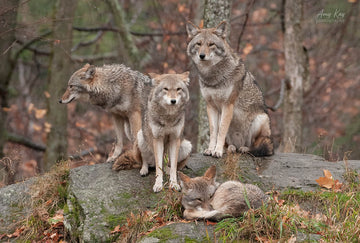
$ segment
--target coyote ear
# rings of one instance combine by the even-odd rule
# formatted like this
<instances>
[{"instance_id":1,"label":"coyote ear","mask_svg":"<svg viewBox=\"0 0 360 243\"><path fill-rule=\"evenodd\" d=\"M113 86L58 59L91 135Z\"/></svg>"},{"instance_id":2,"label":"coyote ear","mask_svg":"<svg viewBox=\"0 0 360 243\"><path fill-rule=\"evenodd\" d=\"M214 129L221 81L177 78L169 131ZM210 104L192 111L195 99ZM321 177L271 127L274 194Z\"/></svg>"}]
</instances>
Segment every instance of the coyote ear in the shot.
<instances>
[{"instance_id":1,"label":"coyote ear","mask_svg":"<svg viewBox=\"0 0 360 243\"><path fill-rule=\"evenodd\" d=\"M91 65L87 64L83 67L85 67L86 65L87 69L85 72L85 78L88 79L93 79L96 72L96 69L94 65Z\"/></svg>"},{"instance_id":2,"label":"coyote ear","mask_svg":"<svg viewBox=\"0 0 360 243\"><path fill-rule=\"evenodd\" d=\"M150 75L152 85L157 85L159 82L160 81L156 78L160 76L160 74L152 73L148 73L149 77Z\"/></svg>"},{"instance_id":3,"label":"coyote ear","mask_svg":"<svg viewBox=\"0 0 360 243\"><path fill-rule=\"evenodd\" d=\"M187 85L185 86L188 86L190 82L189 75L189 71L188 71L186 72L185 72L181 74L183 78L183 82Z\"/></svg>"},{"instance_id":4,"label":"coyote ear","mask_svg":"<svg viewBox=\"0 0 360 243\"><path fill-rule=\"evenodd\" d=\"M206 172L205 172L203 177L210 180L215 180L216 174L216 167L217 166L213 165L208 169L207 170Z\"/></svg>"},{"instance_id":5,"label":"coyote ear","mask_svg":"<svg viewBox=\"0 0 360 243\"><path fill-rule=\"evenodd\" d=\"M224 21L222 22L218 25L214 31L215 34L223 38L226 38L227 32L227 23L228 22Z\"/></svg>"},{"instance_id":6,"label":"coyote ear","mask_svg":"<svg viewBox=\"0 0 360 243\"><path fill-rule=\"evenodd\" d=\"M189 38L193 38L194 36L200 32L200 28L193 24L192 22L188 21L186 25L186 27L187 33Z\"/></svg>"},{"instance_id":7,"label":"coyote ear","mask_svg":"<svg viewBox=\"0 0 360 243\"><path fill-rule=\"evenodd\" d=\"M180 184L182 189L188 189L188 183L190 182L191 178L181 172L178 172L178 176L180 180Z\"/></svg>"}]
</instances>

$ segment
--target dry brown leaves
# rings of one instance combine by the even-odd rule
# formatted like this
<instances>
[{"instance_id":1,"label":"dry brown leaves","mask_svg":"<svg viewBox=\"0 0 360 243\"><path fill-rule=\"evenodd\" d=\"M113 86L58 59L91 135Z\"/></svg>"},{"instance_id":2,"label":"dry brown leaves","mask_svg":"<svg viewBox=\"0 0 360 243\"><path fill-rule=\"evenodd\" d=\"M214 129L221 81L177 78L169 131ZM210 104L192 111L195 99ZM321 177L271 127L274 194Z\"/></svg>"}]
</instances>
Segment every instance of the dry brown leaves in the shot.
<instances>
[{"instance_id":1,"label":"dry brown leaves","mask_svg":"<svg viewBox=\"0 0 360 243\"><path fill-rule=\"evenodd\" d=\"M342 191L343 183L339 182L339 180L334 180L333 176L332 176L331 172L325 169L324 170L324 177L319 177L319 178L315 180L321 187L329 189L332 189L332 191L337 192L338 192Z\"/></svg>"}]
</instances>

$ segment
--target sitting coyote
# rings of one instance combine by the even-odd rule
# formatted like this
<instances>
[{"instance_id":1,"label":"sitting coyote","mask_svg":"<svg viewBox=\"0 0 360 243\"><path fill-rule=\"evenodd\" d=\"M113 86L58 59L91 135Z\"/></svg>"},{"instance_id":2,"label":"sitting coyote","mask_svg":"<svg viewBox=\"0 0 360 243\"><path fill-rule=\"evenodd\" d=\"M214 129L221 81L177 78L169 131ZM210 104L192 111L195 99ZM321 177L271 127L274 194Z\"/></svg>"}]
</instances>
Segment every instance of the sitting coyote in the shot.
<instances>
[{"instance_id":1,"label":"sitting coyote","mask_svg":"<svg viewBox=\"0 0 360 243\"><path fill-rule=\"evenodd\" d=\"M114 151L112 156L107 159L107 162L113 162L122 153L124 134L133 142L135 137L141 126L141 109L140 98L142 94L143 87L145 83L150 83L150 78L123 65L116 64L110 65L105 65L102 67L96 67L87 63L85 66L78 70L73 74L68 82L68 86L59 103L63 104L67 104L75 100L81 100L101 107L112 114L114 121L117 140Z\"/></svg>"},{"instance_id":2,"label":"sitting coyote","mask_svg":"<svg viewBox=\"0 0 360 243\"><path fill-rule=\"evenodd\" d=\"M226 22L222 22L215 28L201 29L189 22L186 27L190 41L187 48L187 54L191 59L195 66L197 75L199 76L201 93L206 101L210 132L210 138L209 147L204 152L205 155L210 155L214 157L222 157L224 144L226 143L230 152L238 151L242 153L249 152L255 156L268 156L273 154L273 143L271 138L270 121L265 107L262 93L255 81L253 75L247 71L242 61L231 48L226 40L227 26Z\"/></svg>"},{"instance_id":3,"label":"sitting coyote","mask_svg":"<svg viewBox=\"0 0 360 243\"><path fill-rule=\"evenodd\" d=\"M140 173L143 176L147 175L149 166L156 166L156 180L152 190L157 193L163 189L163 159L165 154L168 154L170 169L170 182L169 187L180 191L180 187L177 181L177 167L184 167L188 157L189 157L192 147L191 143L187 140L183 138L183 133L185 121L185 107L188 103L189 99L189 92L187 86L189 81L188 72L181 74L165 74L161 75L155 74L149 74L152 78L153 86L148 97L144 103L142 129L138 132L136 141L132 152L124 153L113 165L113 170L136 168L136 163L142 162Z\"/></svg>"},{"instance_id":4,"label":"sitting coyote","mask_svg":"<svg viewBox=\"0 0 360 243\"><path fill-rule=\"evenodd\" d=\"M235 181L227 181L219 186L215 181L216 173L216 168L214 164L206 171L202 177L191 178L180 172L178 172L183 193L182 200L182 204L185 209L183 214L185 219L199 219L197 218L208 219L218 221L227 217L238 217L248 210L249 210L249 206L254 209L259 208L262 204L268 200L268 196L264 194L260 188L251 184L245 184Z\"/></svg>"}]
</instances>

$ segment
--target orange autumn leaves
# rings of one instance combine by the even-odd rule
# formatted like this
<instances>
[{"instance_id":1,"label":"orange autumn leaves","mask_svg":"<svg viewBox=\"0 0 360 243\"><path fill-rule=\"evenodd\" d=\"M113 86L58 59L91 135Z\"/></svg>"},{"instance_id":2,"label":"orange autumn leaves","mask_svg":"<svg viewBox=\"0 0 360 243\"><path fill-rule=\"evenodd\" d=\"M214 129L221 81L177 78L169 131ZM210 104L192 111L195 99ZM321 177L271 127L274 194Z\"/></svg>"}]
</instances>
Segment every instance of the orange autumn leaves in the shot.
<instances>
[{"instance_id":1,"label":"orange autumn leaves","mask_svg":"<svg viewBox=\"0 0 360 243\"><path fill-rule=\"evenodd\" d=\"M340 192L342 188L343 184L344 183L340 183L339 180L334 180L333 176L332 176L331 172L325 169L324 170L324 177L319 177L319 178L315 180L320 186L324 188L331 189L335 192Z\"/></svg>"}]
</instances>

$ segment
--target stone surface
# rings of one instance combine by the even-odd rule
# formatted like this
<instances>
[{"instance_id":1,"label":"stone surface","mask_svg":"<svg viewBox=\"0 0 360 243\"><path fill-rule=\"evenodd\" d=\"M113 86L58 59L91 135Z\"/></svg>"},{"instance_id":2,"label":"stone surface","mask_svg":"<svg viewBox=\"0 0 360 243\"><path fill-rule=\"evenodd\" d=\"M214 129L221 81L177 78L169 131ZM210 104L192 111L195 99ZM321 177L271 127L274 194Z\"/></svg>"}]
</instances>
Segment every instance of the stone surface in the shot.
<instances>
[{"instance_id":1,"label":"stone surface","mask_svg":"<svg viewBox=\"0 0 360 243\"><path fill-rule=\"evenodd\" d=\"M0 234L5 233L11 233L15 230L16 226L16 222L23 220L26 216L28 212L27 208L23 206L23 203L29 199L29 186L33 183L34 179L31 179L24 182L7 186L7 187L0 188Z\"/></svg>"},{"instance_id":2,"label":"stone surface","mask_svg":"<svg viewBox=\"0 0 360 243\"><path fill-rule=\"evenodd\" d=\"M90 166L84 166L71 170L69 177L68 200L64 210L65 216L65 224L73 240L87 242L101 242L110 240L110 232L115 226L123 223L130 212L135 213L139 210L152 210L160 201L161 193L156 194L152 192L155 170L150 171L150 175L146 177L141 177L138 170L130 170L115 172L111 170L111 164L97 164ZM191 177L202 175L207 168L213 164L217 164L217 180L220 182L228 180L224 174L233 173L243 182L256 184L266 191L274 189L281 190L288 187L306 190L316 190L318 186L315 180L323 175L323 169L329 170L335 179L341 180L346 167L344 162L328 162L320 157L314 155L292 154L278 154L265 158L256 158L246 155L234 155L220 159L193 154L189 160L187 167L183 171ZM33 180L5 187L0 189L0 232L11 232L9 226L15 221L23 218L26 213L26 208L22 208L19 203L29 198L28 189ZM158 233L153 233L143 238L141 242L175 242L184 242L184 239L193 239L195 235L200 241L205 239L207 230L211 239L213 235L211 226L205 227L203 222L196 223L176 223L157 229ZM360 171L360 161L347 161L348 167ZM171 233L174 238L166 240L160 237Z\"/></svg>"},{"instance_id":3,"label":"stone surface","mask_svg":"<svg viewBox=\"0 0 360 243\"><path fill-rule=\"evenodd\" d=\"M109 233L117 225L123 223L130 212L136 212L141 209L153 208L157 202L156 197L158 195L152 192L152 184L154 180L154 173L146 177L141 177L138 170L130 170L115 172L111 170L111 164L107 163L103 164L98 164L90 166L84 166L71 170L70 175L69 188L68 207L65 211L65 224L74 240L89 242L94 241L105 241L110 237Z\"/></svg>"},{"instance_id":4,"label":"stone surface","mask_svg":"<svg viewBox=\"0 0 360 243\"><path fill-rule=\"evenodd\" d=\"M157 229L152 232L147 236L142 238L139 242L142 243L169 242L177 243L188 242L212 242L214 233L214 227L210 225L206 225L204 222L200 221L199 222L185 223L176 223L165 226Z\"/></svg>"}]
</instances>

